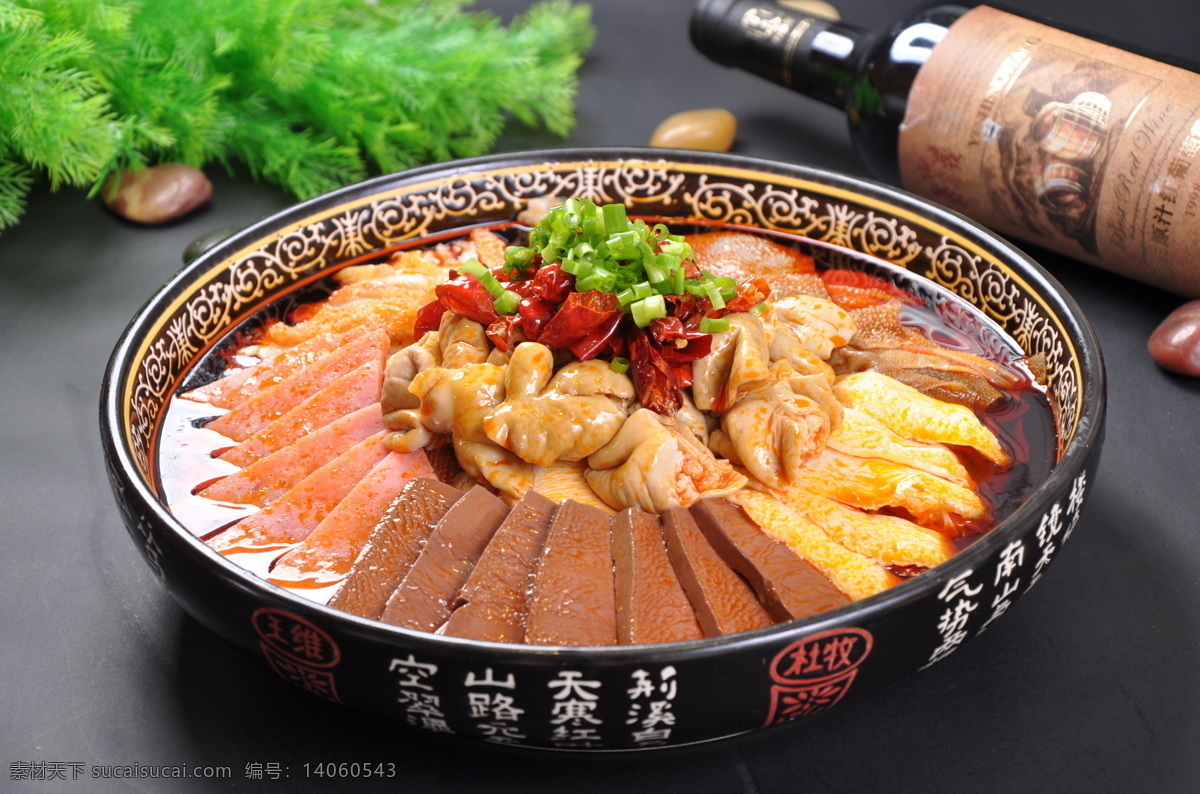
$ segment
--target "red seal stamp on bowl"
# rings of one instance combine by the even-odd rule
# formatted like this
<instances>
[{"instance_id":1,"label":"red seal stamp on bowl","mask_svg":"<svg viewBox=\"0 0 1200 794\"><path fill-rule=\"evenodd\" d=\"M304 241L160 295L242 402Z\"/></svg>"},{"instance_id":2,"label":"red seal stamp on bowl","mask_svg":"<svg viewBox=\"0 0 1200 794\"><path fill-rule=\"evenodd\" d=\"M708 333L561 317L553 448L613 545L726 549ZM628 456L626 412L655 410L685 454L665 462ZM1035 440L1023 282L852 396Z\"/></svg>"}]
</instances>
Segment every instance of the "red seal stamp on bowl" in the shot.
<instances>
[{"instance_id":1,"label":"red seal stamp on bowl","mask_svg":"<svg viewBox=\"0 0 1200 794\"><path fill-rule=\"evenodd\" d=\"M859 666L870 654L874 639L869 632L854 627L824 632L798 641L787 646L773 658L770 669L773 682L770 693L770 709L764 726L779 724L799 717L815 715L834 706L845 696L856 678Z\"/></svg>"}]
</instances>

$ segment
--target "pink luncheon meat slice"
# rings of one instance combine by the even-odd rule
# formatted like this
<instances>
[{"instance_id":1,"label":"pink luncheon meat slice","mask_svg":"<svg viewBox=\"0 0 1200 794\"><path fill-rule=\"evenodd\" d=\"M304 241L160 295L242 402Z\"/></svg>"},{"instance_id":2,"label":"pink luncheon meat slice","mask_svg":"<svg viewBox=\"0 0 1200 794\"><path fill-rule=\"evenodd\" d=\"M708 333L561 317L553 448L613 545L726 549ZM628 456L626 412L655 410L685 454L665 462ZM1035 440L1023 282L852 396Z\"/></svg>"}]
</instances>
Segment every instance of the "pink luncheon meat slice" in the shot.
<instances>
[{"instance_id":1,"label":"pink luncheon meat slice","mask_svg":"<svg viewBox=\"0 0 1200 794\"><path fill-rule=\"evenodd\" d=\"M281 497L307 475L361 441L385 430L380 403L375 403L345 416L301 438L296 442L250 464L247 468L222 478L198 493L204 497L220 501L267 506Z\"/></svg>"},{"instance_id":2,"label":"pink luncheon meat slice","mask_svg":"<svg viewBox=\"0 0 1200 794\"><path fill-rule=\"evenodd\" d=\"M391 453L375 466L302 542L279 558L272 569L269 580L281 586L299 588L315 588L334 584L345 578L381 516L409 480L420 477L432 477L433 473L422 450L411 453Z\"/></svg>"},{"instance_id":3,"label":"pink luncheon meat slice","mask_svg":"<svg viewBox=\"0 0 1200 794\"><path fill-rule=\"evenodd\" d=\"M223 553L281 548L303 540L321 521L388 452L381 440L386 433L381 432L361 442L311 473L273 504L241 521L208 541L210 546Z\"/></svg>"},{"instance_id":4,"label":"pink luncheon meat slice","mask_svg":"<svg viewBox=\"0 0 1200 794\"><path fill-rule=\"evenodd\" d=\"M305 435L363 407L379 401L384 373L383 361L372 361L339 378L236 446L221 454L219 459L243 467L293 443Z\"/></svg>"},{"instance_id":5,"label":"pink luncheon meat slice","mask_svg":"<svg viewBox=\"0 0 1200 794\"><path fill-rule=\"evenodd\" d=\"M236 405L227 413L209 422L206 427L239 442L260 430L337 379L372 361L385 363L390 341L384 332L377 330L365 332L355 339L329 353L311 365L275 384L262 389Z\"/></svg>"}]
</instances>

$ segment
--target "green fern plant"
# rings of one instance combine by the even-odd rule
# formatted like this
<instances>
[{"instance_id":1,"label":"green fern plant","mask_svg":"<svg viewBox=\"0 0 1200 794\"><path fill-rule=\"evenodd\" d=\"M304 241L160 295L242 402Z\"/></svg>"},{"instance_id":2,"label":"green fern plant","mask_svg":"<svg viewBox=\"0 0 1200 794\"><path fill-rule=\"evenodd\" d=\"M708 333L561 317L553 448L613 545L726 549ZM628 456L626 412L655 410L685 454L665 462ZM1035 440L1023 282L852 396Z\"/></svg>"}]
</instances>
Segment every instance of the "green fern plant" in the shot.
<instances>
[{"instance_id":1,"label":"green fern plant","mask_svg":"<svg viewBox=\"0 0 1200 794\"><path fill-rule=\"evenodd\" d=\"M469 11L457 0L0 0L0 228L17 223L32 184L44 177L54 190L66 184L96 193L114 170L174 160L199 167L214 162L276 184L300 198L309 197L376 173L487 152L511 119L564 135L573 127L577 73L593 36L589 7L562 0L546 0L505 26L490 14Z\"/></svg>"}]
</instances>

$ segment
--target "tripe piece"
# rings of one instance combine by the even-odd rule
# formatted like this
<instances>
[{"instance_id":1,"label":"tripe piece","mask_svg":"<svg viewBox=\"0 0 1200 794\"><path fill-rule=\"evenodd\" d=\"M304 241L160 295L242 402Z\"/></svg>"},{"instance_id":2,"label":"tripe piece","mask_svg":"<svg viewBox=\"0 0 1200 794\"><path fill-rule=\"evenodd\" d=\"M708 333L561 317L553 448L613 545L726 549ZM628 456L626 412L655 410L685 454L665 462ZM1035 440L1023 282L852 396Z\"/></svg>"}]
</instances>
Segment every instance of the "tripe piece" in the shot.
<instances>
[{"instance_id":1,"label":"tripe piece","mask_svg":"<svg viewBox=\"0 0 1200 794\"><path fill-rule=\"evenodd\" d=\"M839 377L834 386L834 391L844 406L863 410L900 435L920 442L959 445L973 448L995 465L1007 468L1013 461L999 440L979 419L970 408L932 398L911 387L878 372L865 371Z\"/></svg>"},{"instance_id":2,"label":"tripe piece","mask_svg":"<svg viewBox=\"0 0 1200 794\"><path fill-rule=\"evenodd\" d=\"M687 508L673 508L663 515L664 534L669 558L705 635L709 637L736 633L771 626L775 621L759 601L753 590L716 552L704 537Z\"/></svg>"},{"instance_id":3,"label":"tripe piece","mask_svg":"<svg viewBox=\"0 0 1200 794\"><path fill-rule=\"evenodd\" d=\"M464 495L462 491L430 478L420 478L409 482L388 508L374 528L366 545L355 561L349 574L329 602L329 606L367 618L378 619L387 602L418 557L432 530L454 503Z\"/></svg>"},{"instance_id":4,"label":"tripe piece","mask_svg":"<svg viewBox=\"0 0 1200 794\"><path fill-rule=\"evenodd\" d=\"M617 644L616 610L611 542L610 515L601 510L566 499L556 511L536 574L530 599L525 639L527 644L565 646L603 646Z\"/></svg>"},{"instance_id":5,"label":"tripe piece","mask_svg":"<svg viewBox=\"0 0 1200 794\"><path fill-rule=\"evenodd\" d=\"M483 486L477 485L451 507L436 525L419 556L389 599L379 619L386 623L432 633L443 625L451 613L453 602L488 543L509 512L506 505Z\"/></svg>"},{"instance_id":6,"label":"tripe piece","mask_svg":"<svg viewBox=\"0 0 1200 794\"><path fill-rule=\"evenodd\" d=\"M669 559L658 519L645 511L630 508L612 517L612 552L615 565L615 587L618 637L620 644L646 644L699 639L704 636L693 609Z\"/></svg>"},{"instance_id":7,"label":"tripe piece","mask_svg":"<svg viewBox=\"0 0 1200 794\"><path fill-rule=\"evenodd\" d=\"M736 505L724 499L705 499L693 504L690 508L698 526L713 547L729 565L747 579L768 611L778 620L800 619L848 604L851 600L835 587L825 575L786 546L770 538Z\"/></svg>"},{"instance_id":8,"label":"tripe piece","mask_svg":"<svg viewBox=\"0 0 1200 794\"><path fill-rule=\"evenodd\" d=\"M516 503L489 543L455 600L455 607L443 632L450 636L509 643L521 643L524 639L528 608L528 592L557 504L538 493L530 491Z\"/></svg>"}]
</instances>

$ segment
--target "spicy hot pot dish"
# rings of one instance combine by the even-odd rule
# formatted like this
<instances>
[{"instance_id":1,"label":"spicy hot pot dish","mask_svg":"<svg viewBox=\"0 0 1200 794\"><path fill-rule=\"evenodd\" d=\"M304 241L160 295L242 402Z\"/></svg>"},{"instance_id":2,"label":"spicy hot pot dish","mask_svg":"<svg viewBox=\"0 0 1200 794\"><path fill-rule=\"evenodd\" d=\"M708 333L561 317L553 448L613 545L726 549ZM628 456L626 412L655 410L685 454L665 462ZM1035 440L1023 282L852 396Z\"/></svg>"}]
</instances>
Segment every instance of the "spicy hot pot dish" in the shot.
<instances>
[{"instance_id":1,"label":"spicy hot pot dish","mask_svg":"<svg viewBox=\"0 0 1200 794\"><path fill-rule=\"evenodd\" d=\"M235 235L192 262L148 302L119 341L103 386L102 421L109 471L129 532L155 573L192 616L267 662L280 677L322 699L391 713L402 724L502 743L565 749L650 748L707 740L803 718L942 659L1003 614L1043 573L1077 525L1101 447L1104 383L1097 343L1074 303L1028 258L973 223L896 190L824 172L730 156L641 150L570 150L484 158L383 177L304 203Z\"/></svg>"}]
</instances>

